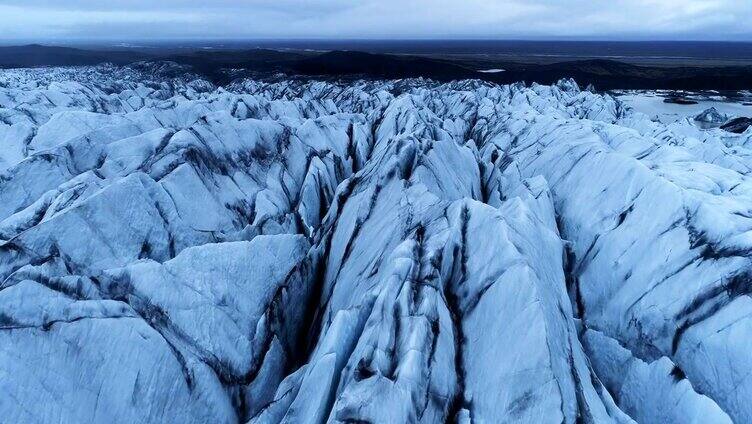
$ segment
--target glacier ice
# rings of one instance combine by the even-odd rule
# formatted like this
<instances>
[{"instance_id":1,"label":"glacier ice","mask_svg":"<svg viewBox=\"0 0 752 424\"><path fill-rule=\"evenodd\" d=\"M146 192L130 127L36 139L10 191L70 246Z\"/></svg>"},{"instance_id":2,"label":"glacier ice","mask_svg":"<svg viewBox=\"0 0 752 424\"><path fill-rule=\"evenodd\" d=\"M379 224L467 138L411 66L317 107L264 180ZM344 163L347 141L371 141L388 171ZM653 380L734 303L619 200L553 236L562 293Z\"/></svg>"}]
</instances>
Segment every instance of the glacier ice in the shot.
<instances>
[{"instance_id":1,"label":"glacier ice","mask_svg":"<svg viewBox=\"0 0 752 424\"><path fill-rule=\"evenodd\" d=\"M690 118L670 123L656 122L609 95L581 89L570 79L551 86L460 81L442 84L427 80L365 81L242 80L220 88L168 65L5 70L0 75L0 384L0 414L6 422L149 422L304 423L336 422L723 423L752 421L752 299L752 181L752 129L740 134L696 127Z\"/></svg>"}]
</instances>

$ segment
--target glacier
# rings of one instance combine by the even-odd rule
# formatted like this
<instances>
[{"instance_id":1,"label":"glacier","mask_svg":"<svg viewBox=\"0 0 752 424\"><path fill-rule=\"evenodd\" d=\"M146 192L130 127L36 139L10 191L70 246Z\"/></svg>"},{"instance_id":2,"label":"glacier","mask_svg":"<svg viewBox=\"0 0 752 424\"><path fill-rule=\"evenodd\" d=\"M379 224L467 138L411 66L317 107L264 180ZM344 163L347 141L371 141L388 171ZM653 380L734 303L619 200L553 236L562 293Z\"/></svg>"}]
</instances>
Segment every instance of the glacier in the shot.
<instances>
[{"instance_id":1,"label":"glacier","mask_svg":"<svg viewBox=\"0 0 752 424\"><path fill-rule=\"evenodd\" d=\"M220 87L172 64L4 70L0 75L0 390L0 417L12 423L145 423L168 422L257 423L715 423L752 422L752 204L752 128L740 134L698 127L692 116L666 124L636 111L610 95L581 89L570 79L554 85L495 85L479 81L320 81L289 78L242 80Z\"/></svg>"}]
</instances>

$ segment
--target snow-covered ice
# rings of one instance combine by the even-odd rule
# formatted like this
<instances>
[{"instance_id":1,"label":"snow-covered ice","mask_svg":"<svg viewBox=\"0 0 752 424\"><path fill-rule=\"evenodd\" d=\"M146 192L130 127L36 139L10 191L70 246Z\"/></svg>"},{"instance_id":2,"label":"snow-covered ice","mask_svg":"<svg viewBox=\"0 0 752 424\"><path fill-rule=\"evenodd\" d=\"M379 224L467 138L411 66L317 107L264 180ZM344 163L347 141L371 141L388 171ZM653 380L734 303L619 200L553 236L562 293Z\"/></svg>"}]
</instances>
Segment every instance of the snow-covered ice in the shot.
<instances>
[{"instance_id":1,"label":"snow-covered ice","mask_svg":"<svg viewBox=\"0 0 752 424\"><path fill-rule=\"evenodd\" d=\"M0 415L3 422L58 423L220 422L225 423L419 422L508 423L723 423L752 421L752 261L752 129L740 134L697 127L693 116L662 123L610 95L583 91L570 79L551 86L461 81L443 84L425 80L327 82L292 80L270 82L243 80L219 88L171 64L139 64L134 66L5 70L0 75L0 389Z\"/></svg>"}]
</instances>

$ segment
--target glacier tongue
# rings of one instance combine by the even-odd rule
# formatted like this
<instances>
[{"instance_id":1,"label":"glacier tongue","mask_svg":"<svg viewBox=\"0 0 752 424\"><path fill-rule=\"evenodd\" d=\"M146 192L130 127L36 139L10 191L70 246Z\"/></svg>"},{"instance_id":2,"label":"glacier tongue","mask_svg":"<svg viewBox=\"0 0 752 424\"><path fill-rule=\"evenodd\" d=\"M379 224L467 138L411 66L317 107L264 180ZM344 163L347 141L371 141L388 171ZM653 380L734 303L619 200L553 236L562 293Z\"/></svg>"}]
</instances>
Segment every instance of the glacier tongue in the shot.
<instances>
[{"instance_id":1,"label":"glacier tongue","mask_svg":"<svg viewBox=\"0 0 752 424\"><path fill-rule=\"evenodd\" d=\"M664 125L626 107L610 96L583 91L570 79L551 86L496 86L472 80L441 84L425 80L330 82L244 80L220 88L187 73L178 78L168 65L7 70L0 74L0 319L0 414L9 422L209 422L246 423L396 422L663 423L752 421L751 279L752 226L751 131L740 134L698 129L690 119Z\"/></svg>"}]
</instances>

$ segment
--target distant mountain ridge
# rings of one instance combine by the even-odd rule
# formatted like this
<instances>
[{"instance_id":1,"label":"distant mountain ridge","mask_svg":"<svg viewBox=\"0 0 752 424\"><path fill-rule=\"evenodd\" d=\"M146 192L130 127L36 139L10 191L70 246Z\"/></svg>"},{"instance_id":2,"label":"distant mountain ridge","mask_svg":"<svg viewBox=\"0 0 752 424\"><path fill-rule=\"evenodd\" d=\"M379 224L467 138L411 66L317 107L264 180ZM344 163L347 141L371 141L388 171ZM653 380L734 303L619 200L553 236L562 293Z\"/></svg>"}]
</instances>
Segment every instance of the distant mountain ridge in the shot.
<instances>
[{"instance_id":1,"label":"distant mountain ridge","mask_svg":"<svg viewBox=\"0 0 752 424\"><path fill-rule=\"evenodd\" d=\"M0 47L0 67L4 68L19 67L62 66L77 66L94 65L106 62L117 64L126 64L141 60L152 59L150 55L133 51L98 51L56 46L47 46L36 44Z\"/></svg>"}]
</instances>

